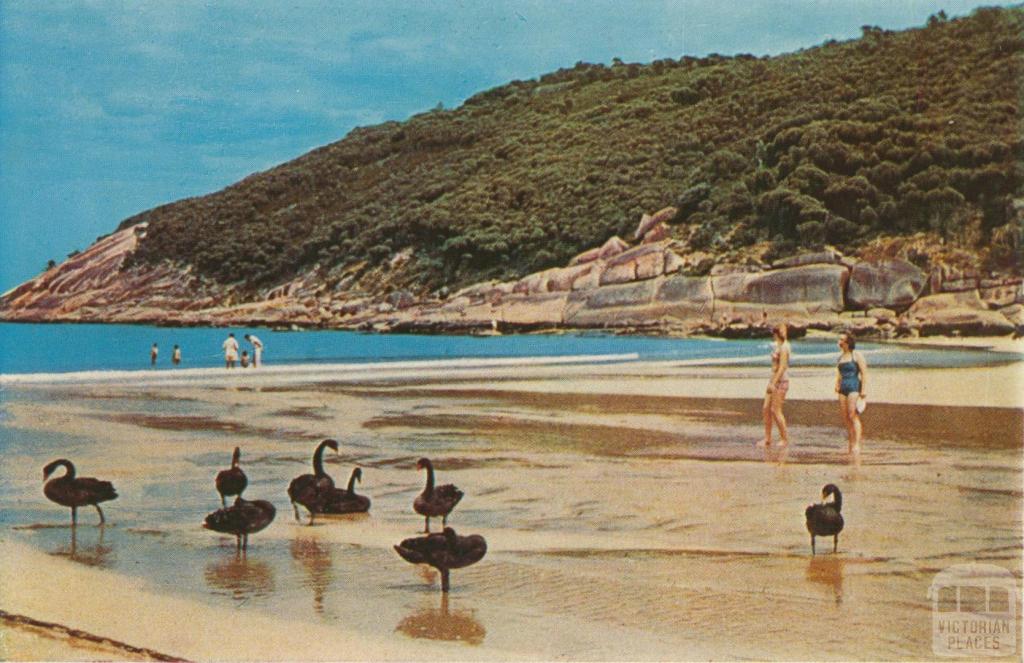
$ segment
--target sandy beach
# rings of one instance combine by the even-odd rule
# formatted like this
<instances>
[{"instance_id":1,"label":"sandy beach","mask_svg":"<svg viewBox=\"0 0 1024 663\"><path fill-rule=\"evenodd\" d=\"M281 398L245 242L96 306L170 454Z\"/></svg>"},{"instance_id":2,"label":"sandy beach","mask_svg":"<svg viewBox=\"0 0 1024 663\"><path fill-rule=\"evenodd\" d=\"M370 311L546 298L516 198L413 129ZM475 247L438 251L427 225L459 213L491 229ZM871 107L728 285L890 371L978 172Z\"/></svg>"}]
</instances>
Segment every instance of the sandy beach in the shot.
<instances>
[{"instance_id":1,"label":"sandy beach","mask_svg":"<svg viewBox=\"0 0 1024 663\"><path fill-rule=\"evenodd\" d=\"M887 368L871 371L864 451L855 463L848 455L832 393L833 372L826 367L795 367L787 410L793 443L787 452L756 449L766 369L760 367L589 359L583 362L418 362L387 367L275 367L239 375L209 368L180 373L3 378L4 462L0 471L0 658L8 660L96 660L180 658L195 660L445 660L932 659L929 585L936 573L955 563L982 562L1004 566L1020 581L1024 374L1019 363L969 368ZM404 563L390 547L424 526L410 505L425 480L414 464L421 455L434 459L440 483L454 482L467 494L448 522L462 534L484 534L490 551L478 565L453 572L453 592L443 599L435 572ZM374 499L370 515L326 518L312 527L295 522L285 490L291 478L308 471L312 449L325 436L340 440L340 453L325 456L328 471L340 485L356 465L364 469L359 491ZM269 499L278 509L273 525L251 538L247 557L236 557L234 540L201 529L202 516L220 506L212 476L229 464L232 447L241 446L249 499ZM68 511L45 500L39 469L57 456L74 459L80 474L112 480L121 496L104 507L110 525L98 529L94 510L81 510L78 531L71 531ZM823 541L812 558L802 511L830 481L843 488L846 526L835 555Z\"/></svg>"}]
</instances>

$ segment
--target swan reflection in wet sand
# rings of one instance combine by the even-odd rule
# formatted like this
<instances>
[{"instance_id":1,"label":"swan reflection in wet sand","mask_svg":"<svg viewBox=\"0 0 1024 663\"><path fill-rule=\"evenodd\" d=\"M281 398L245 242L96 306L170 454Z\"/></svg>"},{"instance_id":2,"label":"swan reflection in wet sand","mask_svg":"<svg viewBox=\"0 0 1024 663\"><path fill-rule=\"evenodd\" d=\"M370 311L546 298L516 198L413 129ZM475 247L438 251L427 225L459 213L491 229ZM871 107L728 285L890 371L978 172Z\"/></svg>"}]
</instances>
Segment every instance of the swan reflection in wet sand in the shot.
<instances>
[{"instance_id":1,"label":"swan reflection in wet sand","mask_svg":"<svg viewBox=\"0 0 1024 663\"><path fill-rule=\"evenodd\" d=\"M313 590L313 606L316 613L323 614L324 610L324 598L330 585L334 579L332 556L329 547L312 538L298 538L292 541L290 549L292 558L301 565L309 578L301 583Z\"/></svg>"},{"instance_id":2,"label":"swan reflection in wet sand","mask_svg":"<svg viewBox=\"0 0 1024 663\"><path fill-rule=\"evenodd\" d=\"M837 606L841 605L843 596L844 570L846 560L841 557L826 556L828 557L812 557L806 567L805 578L810 582L830 588Z\"/></svg>"},{"instance_id":3,"label":"swan reflection in wet sand","mask_svg":"<svg viewBox=\"0 0 1024 663\"><path fill-rule=\"evenodd\" d=\"M112 568L115 560L112 554L114 550L112 546L104 544L104 528L98 528L95 545L79 545L77 527L71 526L70 531L70 544L60 546L51 553L56 556L61 556L90 567L107 568Z\"/></svg>"},{"instance_id":4,"label":"swan reflection in wet sand","mask_svg":"<svg viewBox=\"0 0 1024 663\"><path fill-rule=\"evenodd\" d=\"M252 598L266 597L275 591L274 571L266 562L248 559L237 554L230 558L208 564L205 569L204 578L212 594L229 597L242 604Z\"/></svg>"},{"instance_id":5,"label":"swan reflection in wet sand","mask_svg":"<svg viewBox=\"0 0 1024 663\"><path fill-rule=\"evenodd\" d=\"M448 594L442 593L439 608L424 608L406 617L396 626L396 630L410 637L423 639L464 642L473 645L482 645L486 635L486 629L474 616L472 610L450 610Z\"/></svg>"}]
</instances>

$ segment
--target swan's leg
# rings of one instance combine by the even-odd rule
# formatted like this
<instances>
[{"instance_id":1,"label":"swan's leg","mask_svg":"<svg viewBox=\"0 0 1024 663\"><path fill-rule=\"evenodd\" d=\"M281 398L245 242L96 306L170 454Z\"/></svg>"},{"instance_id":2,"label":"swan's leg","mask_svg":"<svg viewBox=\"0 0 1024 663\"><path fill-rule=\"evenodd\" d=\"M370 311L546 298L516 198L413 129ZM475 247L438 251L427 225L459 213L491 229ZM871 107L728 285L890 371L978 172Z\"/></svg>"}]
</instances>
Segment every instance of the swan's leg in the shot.
<instances>
[{"instance_id":1,"label":"swan's leg","mask_svg":"<svg viewBox=\"0 0 1024 663\"><path fill-rule=\"evenodd\" d=\"M94 506L98 512L100 519L99 525L101 526L105 524L105 519L102 510L98 504L94 504Z\"/></svg>"},{"instance_id":2,"label":"swan's leg","mask_svg":"<svg viewBox=\"0 0 1024 663\"><path fill-rule=\"evenodd\" d=\"M77 507L72 506L74 507L71 507L72 511L72 528L76 527L77 523Z\"/></svg>"},{"instance_id":3,"label":"swan's leg","mask_svg":"<svg viewBox=\"0 0 1024 663\"><path fill-rule=\"evenodd\" d=\"M301 522L300 515L298 510L297 505L293 500L292 503L295 519L297 522Z\"/></svg>"},{"instance_id":4,"label":"swan's leg","mask_svg":"<svg viewBox=\"0 0 1024 663\"><path fill-rule=\"evenodd\" d=\"M424 533L430 533L429 526L430 517L426 515L425 519L425 528Z\"/></svg>"},{"instance_id":5,"label":"swan's leg","mask_svg":"<svg viewBox=\"0 0 1024 663\"><path fill-rule=\"evenodd\" d=\"M241 550L241 535L236 534L236 556Z\"/></svg>"},{"instance_id":6,"label":"swan's leg","mask_svg":"<svg viewBox=\"0 0 1024 663\"><path fill-rule=\"evenodd\" d=\"M815 536L813 533L811 536L812 556L815 555Z\"/></svg>"},{"instance_id":7,"label":"swan's leg","mask_svg":"<svg viewBox=\"0 0 1024 663\"><path fill-rule=\"evenodd\" d=\"M834 546L833 553L836 553L837 549L838 541L838 534L834 535Z\"/></svg>"},{"instance_id":8,"label":"swan's leg","mask_svg":"<svg viewBox=\"0 0 1024 663\"><path fill-rule=\"evenodd\" d=\"M309 511L310 517L308 525L311 526L314 524L315 513L314 510L310 509Z\"/></svg>"},{"instance_id":9,"label":"swan's leg","mask_svg":"<svg viewBox=\"0 0 1024 663\"><path fill-rule=\"evenodd\" d=\"M448 593L450 588L449 577L449 569L441 569L442 588L442 592Z\"/></svg>"},{"instance_id":10,"label":"swan's leg","mask_svg":"<svg viewBox=\"0 0 1024 663\"><path fill-rule=\"evenodd\" d=\"M243 554L247 552L248 535L243 533L242 538L243 543L242 546Z\"/></svg>"},{"instance_id":11,"label":"swan's leg","mask_svg":"<svg viewBox=\"0 0 1024 663\"><path fill-rule=\"evenodd\" d=\"M222 503L222 508L226 508L226 501L225 497L223 493L220 494Z\"/></svg>"},{"instance_id":12,"label":"swan's leg","mask_svg":"<svg viewBox=\"0 0 1024 663\"><path fill-rule=\"evenodd\" d=\"M447 515L449 514L443 514L442 519L442 524L443 528L446 527L446 523Z\"/></svg>"}]
</instances>

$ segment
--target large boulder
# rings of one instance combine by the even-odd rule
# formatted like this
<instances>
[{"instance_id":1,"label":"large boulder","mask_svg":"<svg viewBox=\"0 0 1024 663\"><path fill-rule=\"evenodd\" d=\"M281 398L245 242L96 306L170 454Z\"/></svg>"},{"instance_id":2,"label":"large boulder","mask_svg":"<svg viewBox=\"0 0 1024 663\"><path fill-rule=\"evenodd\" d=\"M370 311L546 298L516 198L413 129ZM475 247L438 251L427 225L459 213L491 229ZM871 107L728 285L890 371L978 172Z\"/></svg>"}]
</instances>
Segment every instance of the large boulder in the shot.
<instances>
[{"instance_id":1,"label":"large boulder","mask_svg":"<svg viewBox=\"0 0 1024 663\"><path fill-rule=\"evenodd\" d=\"M664 256L667 246L664 242L657 244L646 244L635 247L617 255L608 260L605 268L600 277L600 285L607 285L654 278L664 273Z\"/></svg>"},{"instance_id":2,"label":"large boulder","mask_svg":"<svg viewBox=\"0 0 1024 663\"><path fill-rule=\"evenodd\" d=\"M678 212L677 208L671 206L662 209L652 215L644 214L634 234L634 239L638 239L643 237L651 230L660 224L664 224L672 220L676 216Z\"/></svg>"},{"instance_id":3,"label":"large boulder","mask_svg":"<svg viewBox=\"0 0 1024 663\"><path fill-rule=\"evenodd\" d=\"M589 249L572 258L569 263L569 266L573 266L591 262L598 260L600 258L602 247L594 247L596 248Z\"/></svg>"},{"instance_id":4,"label":"large boulder","mask_svg":"<svg viewBox=\"0 0 1024 663\"><path fill-rule=\"evenodd\" d=\"M1024 287L1020 278L1007 278L1005 279L983 279L980 283L979 293L982 300L987 303L990 307L997 308L1024 302Z\"/></svg>"},{"instance_id":5,"label":"large boulder","mask_svg":"<svg viewBox=\"0 0 1024 663\"><path fill-rule=\"evenodd\" d=\"M581 264L563 268L556 268L548 271L547 288L548 292L567 292L573 290L573 283L579 278L588 274L595 269L596 265L593 261Z\"/></svg>"},{"instance_id":6,"label":"large boulder","mask_svg":"<svg viewBox=\"0 0 1024 663\"><path fill-rule=\"evenodd\" d=\"M613 236L604 243L600 249L598 258L607 259L622 253L628 249L628 244L623 240L617 236Z\"/></svg>"},{"instance_id":7,"label":"large boulder","mask_svg":"<svg viewBox=\"0 0 1024 663\"><path fill-rule=\"evenodd\" d=\"M999 336L1013 333L1015 329L1014 323L1001 313L988 310L977 290L969 291L944 293L922 297L906 312L904 319L909 325L919 328L921 336L940 335L983 336Z\"/></svg>"},{"instance_id":8,"label":"large boulder","mask_svg":"<svg viewBox=\"0 0 1024 663\"><path fill-rule=\"evenodd\" d=\"M817 252L800 254L777 260L772 263L773 269L781 269L813 264L840 264L843 255L834 250L825 250Z\"/></svg>"},{"instance_id":9,"label":"large boulder","mask_svg":"<svg viewBox=\"0 0 1024 663\"><path fill-rule=\"evenodd\" d=\"M865 261L857 263L851 270L846 299L847 309L867 309L875 307L881 307L899 310L905 310L920 296L928 280L928 275L923 271L911 263L900 259L884 259L876 261Z\"/></svg>"},{"instance_id":10,"label":"large boulder","mask_svg":"<svg viewBox=\"0 0 1024 663\"><path fill-rule=\"evenodd\" d=\"M843 294L850 271L839 265L807 265L788 269L751 273L734 273L711 277L711 286L716 301L758 307L778 307L810 313L837 313L844 309Z\"/></svg>"}]
</instances>

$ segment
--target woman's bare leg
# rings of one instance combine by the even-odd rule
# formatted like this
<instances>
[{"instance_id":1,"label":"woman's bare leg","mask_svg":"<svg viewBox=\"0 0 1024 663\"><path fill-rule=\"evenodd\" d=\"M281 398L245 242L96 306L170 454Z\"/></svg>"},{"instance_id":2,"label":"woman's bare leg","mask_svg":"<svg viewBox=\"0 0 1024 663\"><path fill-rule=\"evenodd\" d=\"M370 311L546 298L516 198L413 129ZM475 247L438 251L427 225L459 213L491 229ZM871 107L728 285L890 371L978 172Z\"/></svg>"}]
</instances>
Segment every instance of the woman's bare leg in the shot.
<instances>
[{"instance_id":1,"label":"woman's bare leg","mask_svg":"<svg viewBox=\"0 0 1024 663\"><path fill-rule=\"evenodd\" d=\"M851 393L847 398L847 415L850 423L849 426L850 431L849 450L850 453L858 453L860 450L860 445L862 434L862 423L859 414L856 410L856 406L860 395Z\"/></svg>"},{"instance_id":2,"label":"woman's bare leg","mask_svg":"<svg viewBox=\"0 0 1024 663\"><path fill-rule=\"evenodd\" d=\"M780 440L780 446L784 446L789 445L787 423L782 410L783 403L785 399L785 393L777 390L772 392L771 407L772 418L779 432Z\"/></svg>"},{"instance_id":3,"label":"woman's bare leg","mask_svg":"<svg viewBox=\"0 0 1024 663\"><path fill-rule=\"evenodd\" d=\"M771 446L773 416L772 411L772 392L768 392L765 396L762 412L765 429L764 438L756 446L762 447Z\"/></svg>"}]
</instances>

